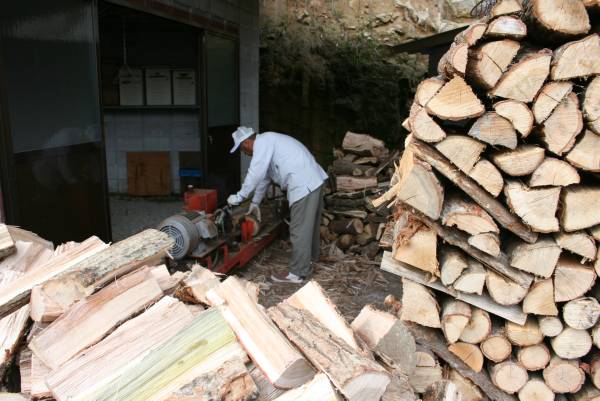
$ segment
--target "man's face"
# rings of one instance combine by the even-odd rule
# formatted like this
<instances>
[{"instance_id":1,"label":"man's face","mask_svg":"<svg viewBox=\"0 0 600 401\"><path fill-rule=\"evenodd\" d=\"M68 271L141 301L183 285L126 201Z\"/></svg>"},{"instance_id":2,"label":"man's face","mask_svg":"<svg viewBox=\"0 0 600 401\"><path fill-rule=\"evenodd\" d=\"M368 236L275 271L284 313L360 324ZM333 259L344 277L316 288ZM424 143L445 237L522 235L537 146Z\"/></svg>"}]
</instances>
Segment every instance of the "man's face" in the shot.
<instances>
[{"instance_id":1,"label":"man's face","mask_svg":"<svg viewBox=\"0 0 600 401\"><path fill-rule=\"evenodd\" d=\"M252 156L253 154L253 146L254 140L252 139L245 139L241 144L241 151L245 154L249 156Z\"/></svg>"}]
</instances>

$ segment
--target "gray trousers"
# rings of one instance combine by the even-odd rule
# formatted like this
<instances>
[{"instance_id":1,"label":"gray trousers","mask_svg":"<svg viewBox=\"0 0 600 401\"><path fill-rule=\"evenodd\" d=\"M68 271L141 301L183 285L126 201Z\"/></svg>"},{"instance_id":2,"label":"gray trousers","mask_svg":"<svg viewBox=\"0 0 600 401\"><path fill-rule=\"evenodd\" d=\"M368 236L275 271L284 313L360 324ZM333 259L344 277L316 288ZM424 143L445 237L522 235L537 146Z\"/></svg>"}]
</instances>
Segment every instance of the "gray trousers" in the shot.
<instances>
[{"instance_id":1,"label":"gray trousers","mask_svg":"<svg viewBox=\"0 0 600 401\"><path fill-rule=\"evenodd\" d=\"M292 256L290 272L300 277L306 277L311 274L311 261L318 261L320 252L320 231L321 217L324 206L323 191L324 193L324 184L312 192L292 205L290 212L290 238L292 246Z\"/></svg>"}]
</instances>

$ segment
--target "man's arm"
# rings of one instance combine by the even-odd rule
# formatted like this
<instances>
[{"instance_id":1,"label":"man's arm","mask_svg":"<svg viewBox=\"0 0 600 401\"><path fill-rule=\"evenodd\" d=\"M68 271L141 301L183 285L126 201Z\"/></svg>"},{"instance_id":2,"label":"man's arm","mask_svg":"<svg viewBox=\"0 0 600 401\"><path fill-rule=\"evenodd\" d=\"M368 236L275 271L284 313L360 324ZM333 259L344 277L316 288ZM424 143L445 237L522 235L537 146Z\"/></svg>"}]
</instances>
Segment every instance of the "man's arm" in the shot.
<instances>
[{"instance_id":1,"label":"man's arm","mask_svg":"<svg viewBox=\"0 0 600 401\"><path fill-rule=\"evenodd\" d=\"M254 197L253 195L252 203L259 205L262 201L269 185L271 181L270 177L267 176L260 182L254 192Z\"/></svg>"},{"instance_id":2,"label":"man's arm","mask_svg":"<svg viewBox=\"0 0 600 401\"><path fill-rule=\"evenodd\" d=\"M269 166L273 155L274 147L269 143L264 143L263 146L255 146L254 151L248 171L241 188L237 195L243 199L248 198L252 192L256 192L262 186L264 181L268 181L265 185L260 200L263 196L269 181L267 175Z\"/></svg>"}]
</instances>

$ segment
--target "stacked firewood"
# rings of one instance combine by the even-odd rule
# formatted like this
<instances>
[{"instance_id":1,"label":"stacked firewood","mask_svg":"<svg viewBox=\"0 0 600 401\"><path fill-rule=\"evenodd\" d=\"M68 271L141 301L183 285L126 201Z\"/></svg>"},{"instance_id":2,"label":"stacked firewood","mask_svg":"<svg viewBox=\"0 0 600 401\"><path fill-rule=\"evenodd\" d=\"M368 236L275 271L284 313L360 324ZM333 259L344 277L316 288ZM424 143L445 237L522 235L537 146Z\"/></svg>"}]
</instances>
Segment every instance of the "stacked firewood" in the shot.
<instances>
[{"instance_id":1,"label":"stacked firewood","mask_svg":"<svg viewBox=\"0 0 600 401\"><path fill-rule=\"evenodd\" d=\"M394 162L400 157L398 152L391 154L384 142L369 135L347 132L343 140L341 148L334 149L334 163L329 167L330 181L330 191L325 198L325 208L321 228L321 238L328 243L335 243L342 251L365 254L370 257L375 256L379 250L377 241L380 239L384 225L390 213L388 207L382 206L376 208L372 206L372 201L388 189L390 177L393 173Z\"/></svg>"},{"instance_id":2,"label":"stacked firewood","mask_svg":"<svg viewBox=\"0 0 600 401\"><path fill-rule=\"evenodd\" d=\"M502 0L495 2L487 21L476 23L457 36L438 66L439 76L424 80L418 87L409 118L402 124L410 131L388 192L373 202L374 208L383 205L394 208L393 249L384 254L382 268L403 278L402 319L442 330L449 350L475 371L488 372L492 382L507 394L518 394L521 401L553 400L556 393L575 393L574 400L586 400L600 396L600 357L596 351L600 344L600 308L594 284L600 271L597 242L600 238L600 181L600 38L590 30L595 15L585 7L597 8L599 3L576 0Z\"/></svg>"},{"instance_id":3,"label":"stacked firewood","mask_svg":"<svg viewBox=\"0 0 600 401\"><path fill-rule=\"evenodd\" d=\"M19 393L0 393L0 400L54 399L58 401L144 400L191 401L231 400L332 401L416 400L407 377L415 365L415 341L407 326L390 313L366 307L351 325L341 315L318 283L309 282L282 302L266 309L258 303L259 286L233 276L222 281L211 271L195 264L189 272L170 274L163 262L174 241L158 230L147 230L112 245L93 237L81 243L68 243L57 247L29 232L0 224L0 273L0 337L3 375L8 366L17 361L21 376Z\"/></svg>"}]
</instances>

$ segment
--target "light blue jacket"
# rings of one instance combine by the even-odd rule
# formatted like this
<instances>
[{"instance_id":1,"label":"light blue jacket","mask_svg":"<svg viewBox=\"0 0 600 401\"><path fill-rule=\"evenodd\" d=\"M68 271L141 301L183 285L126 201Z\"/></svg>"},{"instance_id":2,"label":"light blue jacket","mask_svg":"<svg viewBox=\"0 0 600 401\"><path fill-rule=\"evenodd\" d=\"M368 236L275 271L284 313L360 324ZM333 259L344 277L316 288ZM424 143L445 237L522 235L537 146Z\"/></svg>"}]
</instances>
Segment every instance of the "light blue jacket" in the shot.
<instances>
[{"instance_id":1,"label":"light blue jacket","mask_svg":"<svg viewBox=\"0 0 600 401\"><path fill-rule=\"evenodd\" d=\"M243 199L247 198L254 192L252 203L260 204L271 180L280 186L282 190L287 191L287 198L290 206L322 185L328 176L305 146L293 137L271 131L257 135L253 148L253 154L249 168L241 189L237 194Z\"/></svg>"}]
</instances>

